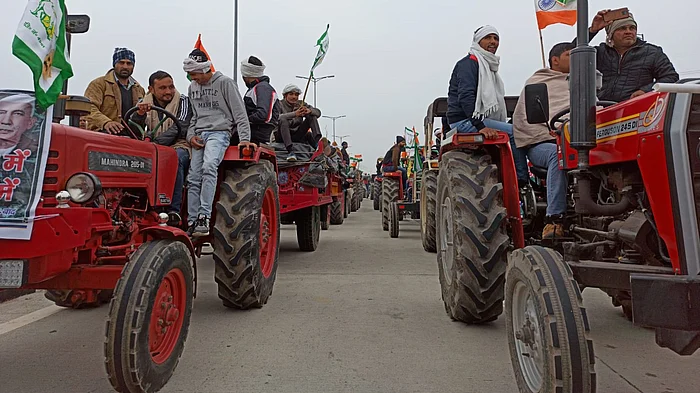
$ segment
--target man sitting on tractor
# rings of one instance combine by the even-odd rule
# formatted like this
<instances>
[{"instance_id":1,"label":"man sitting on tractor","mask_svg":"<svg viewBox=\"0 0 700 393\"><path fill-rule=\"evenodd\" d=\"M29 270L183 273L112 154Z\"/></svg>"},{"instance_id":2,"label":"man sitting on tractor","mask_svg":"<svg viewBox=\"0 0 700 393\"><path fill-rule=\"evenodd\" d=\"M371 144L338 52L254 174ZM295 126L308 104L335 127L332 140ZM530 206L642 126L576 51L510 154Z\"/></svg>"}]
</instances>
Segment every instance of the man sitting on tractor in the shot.
<instances>
[{"instance_id":1,"label":"man sitting on tractor","mask_svg":"<svg viewBox=\"0 0 700 393\"><path fill-rule=\"evenodd\" d=\"M605 21L604 16L609 10L602 10L596 14L589 29L589 38L593 39L599 31L605 28L606 34L605 42L596 47L597 52L596 63L597 69L603 74L602 89L597 97L601 100L620 102L636 97L651 91L655 83L675 83L680 79L671 62L661 48L638 38L637 33L637 23L630 12L627 18L611 21Z\"/></svg>"},{"instance_id":2,"label":"man sitting on tractor","mask_svg":"<svg viewBox=\"0 0 700 393\"><path fill-rule=\"evenodd\" d=\"M498 72L501 59L496 54L500 40L500 36L497 30L492 26L486 25L475 30L471 47L468 55L456 63L449 82L447 115L451 129L459 133L482 133L486 139L496 139L498 135L496 131L502 131L509 135L516 170L519 181L526 181L528 172L525 153L517 149L513 136L513 129L512 124L507 123L507 110L505 102L505 91L503 82Z\"/></svg>"},{"instance_id":3,"label":"man sitting on tractor","mask_svg":"<svg viewBox=\"0 0 700 393\"><path fill-rule=\"evenodd\" d=\"M292 151L293 147L293 142L299 142L306 143L316 148L319 140L322 136L317 118L321 117L321 111L313 107L306 103L301 104L299 100L301 90L297 85L289 84L283 90L283 98L280 102L280 106L279 127L275 134L275 140L283 142L289 154L286 160L292 162L298 160Z\"/></svg>"},{"instance_id":4,"label":"man sitting on tractor","mask_svg":"<svg viewBox=\"0 0 700 393\"><path fill-rule=\"evenodd\" d=\"M542 234L543 239L563 236L563 216L566 211L567 176L565 171L559 169L556 139L556 134L545 124L528 124L526 117L524 89L520 96L513 115L513 127L516 144L527 152L527 156L532 164L539 167L547 168L547 196L546 225ZM526 81L526 85L540 83L545 83L548 88L550 118L555 114L570 106L569 86L568 77L570 69L569 51L575 47L572 43L566 42L555 45L549 52L549 68L544 68L537 71Z\"/></svg>"},{"instance_id":5,"label":"man sitting on tractor","mask_svg":"<svg viewBox=\"0 0 700 393\"><path fill-rule=\"evenodd\" d=\"M193 113L192 107L188 95L180 94L175 88L172 76L164 71L157 71L149 77L148 93L138 105L138 111L131 115L131 120L153 131L157 125L166 116L159 112L151 111L152 106L160 107L175 115L178 121L180 128L171 120L166 117L157 134L153 136L153 143L173 147L177 153L179 165L173 195L170 207L170 221L179 223L181 219L179 215L182 205L185 180L190 161L190 146L186 139L188 129Z\"/></svg>"},{"instance_id":6,"label":"man sitting on tractor","mask_svg":"<svg viewBox=\"0 0 700 393\"><path fill-rule=\"evenodd\" d=\"M382 173L400 171L402 175L402 179L404 190L407 186L407 170L400 165L401 152L405 148L406 142L403 136L396 136L396 142L387 152L382 162Z\"/></svg>"},{"instance_id":7,"label":"man sitting on tractor","mask_svg":"<svg viewBox=\"0 0 700 393\"><path fill-rule=\"evenodd\" d=\"M277 93L270 83L270 78L264 75L265 66L260 59L254 56L250 56L247 61L241 62L241 74L248 90L244 96L244 100L250 124L251 132L251 141L256 144L265 143L269 143L271 134L278 125L280 110L280 105L277 99ZM237 136L232 137L232 144L238 144Z\"/></svg>"},{"instance_id":8,"label":"man sitting on tractor","mask_svg":"<svg viewBox=\"0 0 700 393\"><path fill-rule=\"evenodd\" d=\"M126 113L130 109L145 96L145 90L132 76L135 64L135 57L134 52L126 48L115 48L113 56L113 67L104 75L90 82L84 94L91 102L91 112L87 117L88 129L96 131L105 131L113 135L131 136L121 121Z\"/></svg>"},{"instance_id":9,"label":"man sitting on tractor","mask_svg":"<svg viewBox=\"0 0 700 393\"><path fill-rule=\"evenodd\" d=\"M187 133L187 139L193 149L188 178L188 233L194 236L208 236L212 207L217 187L218 168L230 143L231 135L237 131L240 142L239 148L255 148L251 141L251 133L245 106L235 81L219 72L212 73L210 60L202 50L194 49L182 64L192 81L187 91L195 113Z\"/></svg>"}]
</instances>

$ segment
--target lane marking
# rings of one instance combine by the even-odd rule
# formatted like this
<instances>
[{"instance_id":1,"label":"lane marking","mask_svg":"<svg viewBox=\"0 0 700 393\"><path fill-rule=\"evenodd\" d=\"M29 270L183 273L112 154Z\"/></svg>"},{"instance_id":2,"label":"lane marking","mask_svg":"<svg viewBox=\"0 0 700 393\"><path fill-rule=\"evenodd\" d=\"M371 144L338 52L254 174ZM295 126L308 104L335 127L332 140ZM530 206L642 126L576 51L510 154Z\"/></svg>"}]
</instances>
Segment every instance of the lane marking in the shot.
<instances>
[{"instance_id":1,"label":"lane marking","mask_svg":"<svg viewBox=\"0 0 700 393\"><path fill-rule=\"evenodd\" d=\"M0 336L25 326L34 322L38 321L54 314L58 312L66 309L66 308L53 305L49 306L33 312L17 318L4 323L0 324Z\"/></svg>"}]
</instances>

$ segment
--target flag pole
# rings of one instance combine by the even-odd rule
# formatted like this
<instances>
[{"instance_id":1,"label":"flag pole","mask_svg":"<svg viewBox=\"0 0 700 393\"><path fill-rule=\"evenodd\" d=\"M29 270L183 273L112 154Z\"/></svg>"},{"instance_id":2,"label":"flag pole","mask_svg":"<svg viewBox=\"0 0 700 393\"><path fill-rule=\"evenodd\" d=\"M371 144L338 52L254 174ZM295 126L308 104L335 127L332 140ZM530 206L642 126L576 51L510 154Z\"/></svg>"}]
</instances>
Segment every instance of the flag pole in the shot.
<instances>
[{"instance_id":1,"label":"flag pole","mask_svg":"<svg viewBox=\"0 0 700 393\"><path fill-rule=\"evenodd\" d=\"M541 51L542 61L543 68L546 68L545 52L544 48L542 32L541 29L538 28Z\"/></svg>"},{"instance_id":2,"label":"flag pole","mask_svg":"<svg viewBox=\"0 0 700 393\"><path fill-rule=\"evenodd\" d=\"M306 86L304 90L304 94L301 101L301 105L302 107L305 103L305 99L309 88L313 73L311 73L308 79Z\"/></svg>"}]
</instances>

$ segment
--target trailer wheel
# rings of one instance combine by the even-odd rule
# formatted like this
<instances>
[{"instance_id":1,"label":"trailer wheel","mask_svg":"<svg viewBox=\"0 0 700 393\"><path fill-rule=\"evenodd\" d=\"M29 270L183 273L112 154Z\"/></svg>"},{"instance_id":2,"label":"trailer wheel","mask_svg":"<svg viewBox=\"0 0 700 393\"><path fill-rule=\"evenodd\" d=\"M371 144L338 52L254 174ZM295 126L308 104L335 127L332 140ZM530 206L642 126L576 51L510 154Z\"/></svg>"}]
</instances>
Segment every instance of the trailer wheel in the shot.
<instances>
[{"instance_id":1,"label":"trailer wheel","mask_svg":"<svg viewBox=\"0 0 700 393\"><path fill-rule=\"evenodd\" d=\"M224 178L220 185L220 195L216 205L216 219L213 231L214 241L215 280L218 286L218 295L225 307L240 309L261 308L268 300L273 290L278 262L280 222L280 214L278 189L274 167L269 161L261 161L248 166L225 171Z\"/></svg>"},{"instance_id":2,"label":"trailer wheel","mask_svg":"<svg viewBox=\"0 0 700 393\"><path fill-rule=\"evenodd\" d=\"M399 180L394 178L389 177L385 177L382 182L382 224L383 230L388 231L389 229L389 222L390 208L391 202L397 201L399 196Z\"/></svg>"},{"instance_id":3,"label":"trailer wheel","mask_svg":"<svg viewBox=\"0 0 700 393\"><path fill-rule=\"evenodd\" d=\"M327 205L322 205L320 208L321 222L321 230L328 230L330 227L330 207L329 209L330 204L325 204Z\"/></svg>"},{"instance_id":4,"label":"trailer wheel","mask_svg":"<svg viewBox=\"0 0 700 393\"><path fill-rule=\"evenodd\" d=\"M296 229L298 243L301 251L316 251L319 241L321 226L320 210L319 206L312 206L298 211L296 221L297 224Z\"/></svg>"},{"instance_id":5,"label":"trailer wheel","mask_svg":"<svg viewBox=\"0 0 700 393\"><path fill-rule=\"evenodd\" d=\"M398 238L399 234L399 217L400 215L397 202L392 202L390 208L390 238Z\"/></svg>"},{"instance_id":6,"label":"trailer wheel","mask_svg":"<svg viewBox=\"0 0 700 393\"><path fill-rule=\"evenodd\" d=\"M171 240L157 240L144 243L131 257L123 270L110 305L109 318L106 325L106 338L104 346L105 364L109 379L113 387L120 392L157 392L169 381L180 359L188 333L192 308L193 288L192 260L190 252L183 242Z\"/></svg>"},{"instance_id":7,"label":"trailer wheel","mask_svg":"<svg viewBox=\"0 0 700 393\"><path fill-rule=\"evenodd\" d=\"M330 206L330 225L339 225L343 224L344 220L344 211L343 213L344 205L343 201L344 197L344 193L343 196L339 197L336 201L332 202Z\"/></svg>"},{"instance_id":8,"label":"trailer wheel","mask_svg":"<svg viewBox=\"0 0 700 393\"><path fill-rule=\"evenodd\" d=\"M475 324L493 321L502 313L506 264L505 256L509 238L505 231L506 213L502 199L503 185L499 182L497 165L491 164L491 157L480 151L471 152L453 151L443 155L440 172L438 176L437 240L439 276L446 310L451 318L470 324Z\"/></svg>"},{"instance_id":9,"label":"trailer wheel","mask_svg":"<svg viewBox=\"0 0 700 393\"><path fill-rule=\"evenodd\" d=\"M579 288L570 269L558 252L538 246L529 246L511 253L507 272L505 305L506 309L506 324L511 361L520 393L554 392L575 393L591 393L596 391L595 358L589 332L589 324Z\"/></svg>"},{"instance_id":10,"label":"trailer wheel","mask_svg":"<svg viewBox=\"0 0 700 393\"><path fill-rule=\"evenodd\" d=\"M437 172L429 170L423 171L422 182L422 186L420 204L420 210L421 228L422 242L424 250L430 252L436 252L436 207L437 185Z\"/></svg>"}]
</instances>

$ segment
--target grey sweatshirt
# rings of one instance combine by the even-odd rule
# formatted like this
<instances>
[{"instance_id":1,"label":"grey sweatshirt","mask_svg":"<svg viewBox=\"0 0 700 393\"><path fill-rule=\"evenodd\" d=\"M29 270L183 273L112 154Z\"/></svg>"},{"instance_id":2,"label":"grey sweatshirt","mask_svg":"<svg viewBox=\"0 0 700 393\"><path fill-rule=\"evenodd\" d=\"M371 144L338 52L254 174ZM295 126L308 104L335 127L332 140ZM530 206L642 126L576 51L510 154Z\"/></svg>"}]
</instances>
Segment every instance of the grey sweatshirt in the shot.
<instances>
[{"instance_id":1,"label":"grey sweatshirt","mask_svg":"<svg viewBox=\"0 0 700 393\"><path fill-rule=\"evenodd\" d=\"M186 136L188 141L195 135L199 136L204 131L225 131L231 133L237 130L240 141L250 141L251 133L245 105L235 82L230 78L217 71L206 85L200 85L193 80L188 89L188 93L194 113Z\"/></svg>"}]
</instances>

